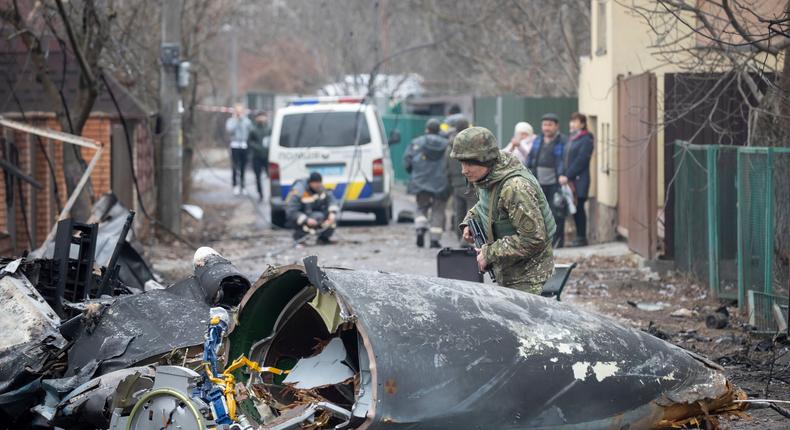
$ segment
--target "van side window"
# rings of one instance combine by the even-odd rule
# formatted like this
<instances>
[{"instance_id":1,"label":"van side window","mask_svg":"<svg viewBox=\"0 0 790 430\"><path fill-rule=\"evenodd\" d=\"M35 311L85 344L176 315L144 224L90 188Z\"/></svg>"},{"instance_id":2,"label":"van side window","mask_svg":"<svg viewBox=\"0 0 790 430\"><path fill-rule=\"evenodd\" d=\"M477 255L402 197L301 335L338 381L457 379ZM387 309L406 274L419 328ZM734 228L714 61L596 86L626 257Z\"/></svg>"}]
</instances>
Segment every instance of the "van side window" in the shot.
<instances>
[{"instance_id":1,"label":"van side window","mask_svg":"<svg viewBox=\"0 0 790 430\"><path fill-rule=\"evenodd\" d=\"M359 144L369 144L371 139L364 111L357 112L316 112L284 115L282 124L279 145L288 148L325 147L353 146L356 142L357 134L359 134Z\"/></svg>"}]
</instances>

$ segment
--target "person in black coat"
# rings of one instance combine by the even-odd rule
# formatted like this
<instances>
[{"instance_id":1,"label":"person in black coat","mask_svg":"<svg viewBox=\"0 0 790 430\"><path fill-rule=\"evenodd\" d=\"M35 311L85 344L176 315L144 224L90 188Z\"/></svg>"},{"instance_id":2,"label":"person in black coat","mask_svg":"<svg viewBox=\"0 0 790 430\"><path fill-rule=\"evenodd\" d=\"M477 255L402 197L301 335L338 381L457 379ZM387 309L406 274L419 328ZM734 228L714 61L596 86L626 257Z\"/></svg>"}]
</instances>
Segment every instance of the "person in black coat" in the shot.
<instances>
[{"instance_id":1,"label":"person in black coat","mask_svg":"<svg viewBox=\"0 0 790 430\"><path fill-rule=\"evenodd\" d=\"M587 246L587 218L584 205L587 200L591 181L589 167L594 145L594 136L587 129L587 119L585 115L576 112L571 115L570 124L570 136L565 148L564 173L559 179L560 184L570 184L575 189L576 201L576 211L574 218L576 229L576 237L573 241L571 246Z\"/></svg>"},{"instance_id":2,"label":"person in black coat","mask_svg":"<svg viewBox=\"0 0 790 430\"><path fill-rule=\"evenodd\" d=\"M564 226L567 213L567 206L561 195L559 178L565 175L564 155L567 144L567 139L559 130L559 117L552 113L547 113L541 119L541 134L534 139L526 160L526 166L533 174L538 181L553 213L556 225L556 231L552 244L554 249L563 248L565 232Z\"/></svg>"}]
</instances>

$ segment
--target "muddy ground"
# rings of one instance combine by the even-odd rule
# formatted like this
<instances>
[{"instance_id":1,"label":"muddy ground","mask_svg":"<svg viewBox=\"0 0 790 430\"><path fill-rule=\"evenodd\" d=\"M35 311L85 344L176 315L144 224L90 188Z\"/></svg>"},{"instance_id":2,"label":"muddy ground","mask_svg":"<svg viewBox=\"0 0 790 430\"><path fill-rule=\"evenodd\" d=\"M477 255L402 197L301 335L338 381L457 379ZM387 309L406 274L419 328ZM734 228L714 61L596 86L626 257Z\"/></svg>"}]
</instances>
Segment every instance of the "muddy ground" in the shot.
<instances>
[{"instance_id":1,"label":"muddy ground","mask_svg":"<svg viewBox=\"0 0 790 430\"><path fill-rule=\"evenodd\" d=\"M790 399L790 350L787 344L772 344L770 337L751 335L744 320L735 307L728 307L731 317L726 329L708 329L704 318L724 304L708 296L706 288L689 278L673 272L659 274L643 267L622 243L586 248L557 251L557 262L574 262L578 264L563 295L563 300L613 318L627 325L646 330L679 346L702 354L723 366L732 381L752 398ZM372 216L345 213L335 238L338 244L326 246L310 245L295 248L288 231L271 228L268 222L268 205L258 202L250 172L247 178L247 187L252 196L232 196L230 184L230 172L222 163L223 153L202 154L205 164L195 173L191 202L205 210L204 219L198 221L184 215L184 237L195 246L212 246L232 261L254 280L270 265L293 263L308 255L317 255L321 264L359 269L436 275L436 250L415 247L412 227L407 224L373 225ZM146 242L146 257L167 281L191 274L191 262L194 249L184 243ZM750 409L748 418L736 417L722 419L722 427L729 429L790 429L790 419L783 418L770 409ZM409 197L399 191L395 197L395 212L414 208ZM443 238L443 246L457 245L454 234L447 232Z\"/></svg>"}]
</instances>

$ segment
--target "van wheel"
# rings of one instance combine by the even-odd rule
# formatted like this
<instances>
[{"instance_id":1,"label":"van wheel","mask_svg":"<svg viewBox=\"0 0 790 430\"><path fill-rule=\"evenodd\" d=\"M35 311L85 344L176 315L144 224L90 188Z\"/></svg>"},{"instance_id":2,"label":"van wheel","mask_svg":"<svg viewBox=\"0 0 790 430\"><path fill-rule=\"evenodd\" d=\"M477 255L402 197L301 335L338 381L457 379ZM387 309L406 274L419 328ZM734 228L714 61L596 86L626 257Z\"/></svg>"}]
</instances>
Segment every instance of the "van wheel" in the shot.
<instances>
[{"instance_id":1,"label":"van wheel","mask_svg":"<svg viewBox=\"0 0 790 430\"><path fill-rule=\"evenodd\" d=\"M286 222L286 218L285 211L281 210L271 209L270 215L271 217L271 222L273 226L281 227L285 227Z\"/></svg>"},{"instance_id":2,"label":"van wheel","mask_svg":"<svg viewBox=\"0 0 790 430\"><path fill-rule=\"evenodd\" d=\"M375 223L378 225L388 225L392 217L392 207L391 205L385 208L378 209L374 212L375 216Z\"/></svg>"}]
</instances>

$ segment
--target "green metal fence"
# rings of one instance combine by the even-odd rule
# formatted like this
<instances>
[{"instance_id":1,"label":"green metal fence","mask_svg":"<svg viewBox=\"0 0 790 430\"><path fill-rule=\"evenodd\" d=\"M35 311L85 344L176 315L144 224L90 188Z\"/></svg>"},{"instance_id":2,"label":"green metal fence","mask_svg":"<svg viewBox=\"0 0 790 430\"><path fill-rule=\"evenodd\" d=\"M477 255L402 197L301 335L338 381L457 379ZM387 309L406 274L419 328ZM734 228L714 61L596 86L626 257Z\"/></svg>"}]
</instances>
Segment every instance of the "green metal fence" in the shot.
<instances>
[{"instance_id":1,"label":"green metal fence","mask_svg":"<svg viewBox=\"0 0 790 430\"><path fill-rule=\"evenodd\" d=\"M532 125L536 133L540 133L540 119L544 114L549 112L557 114L560 119L560 128L563 133L568 134L568 123L570 114L578 110L578 99L574 97L523 97L512 95L494 97L476 97L474 101L474 125L485 127L494 132L503 147L510 139L516 122L527 121Z\"/></svg>"},{"instance_id":2,"label":"green metal fence","mask_svg":"<svg viewBox=\"0 0 790 430\"><path fill-rule=\"evenodd\" d=\"M699 279L706 282L711 282L711 258L709 238L710 234L708 227L711 223L709 211L711 195L708 193L714 189L711 178L713 172L710 167L711 147L677 143L675 147L675 165L676 171L674 181L672 185L675 199L674 215L676 220L675 241L675 261L678 268L683 271L692 273ZM711 283L712 289L717 290L715 285Z\"/></svg>"},{"instance_id":3,"label":"green metal fence","mask_svg":"<svg viewBox=\"0 0 790 430\"><path fill-rule=\"evenodd\" d=\"M424 133L426 121L431 117L403 114L383 114L382 119L387 136L394 129L399 130L401 137L400 143L389 146L396 182L406 183L410 177L403 167L402 161L403 155L411 140Z\"/></svg>"},{"instance_id":4,"label":"green metal fence","mask_svg":"<svg viewBox=\"0 0 790 430\"><path fill-rule=\"evenodd\" d=\"M769 148L747 147L738 149L737 167L738 171L737 183L738 209L737 215L739 230L738 244L739 300L744 300L746 291L750 290L787 297L787 281L774 275L782 272L777 266L774 258L776 251L775 246L776 220L781 216L785 217L784 208L790 195L777 195L777 187L781 176L786 182L788 173L787 167L790 160L790 148ZM780 226L783 230L787 226Z\"/></svg>"},{"instance_id":5,"label":"green metal fence","mask_svg":"<svg viewBox=\"0 0 790 430\"><path fill-rule=\"evenodd\" d=\"M764 301L776 296L787 297L787 273L779 269L774 257L777 252L788 252L775 249L776 220L785 210L783 204L776 205L779 198L787 200L790 196L779 196L776 187L790 170L790 149L704 145L694 145L677 141L674 148L675 168L672 186L675 202L675 259L678 269L688 272L708 284L712 293L721 298L737 299L740 306L744 306L748 297L756 297L753 291ZM762 304L752 308L759 312L771 306Z\"/></svg>"}]
</instances>

